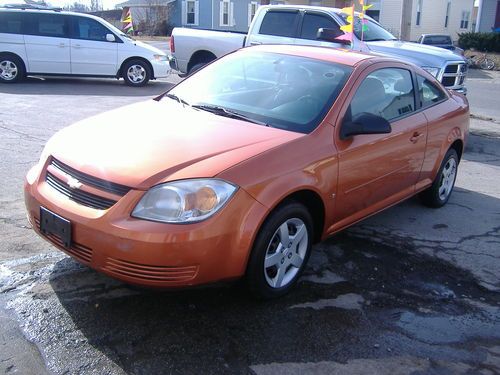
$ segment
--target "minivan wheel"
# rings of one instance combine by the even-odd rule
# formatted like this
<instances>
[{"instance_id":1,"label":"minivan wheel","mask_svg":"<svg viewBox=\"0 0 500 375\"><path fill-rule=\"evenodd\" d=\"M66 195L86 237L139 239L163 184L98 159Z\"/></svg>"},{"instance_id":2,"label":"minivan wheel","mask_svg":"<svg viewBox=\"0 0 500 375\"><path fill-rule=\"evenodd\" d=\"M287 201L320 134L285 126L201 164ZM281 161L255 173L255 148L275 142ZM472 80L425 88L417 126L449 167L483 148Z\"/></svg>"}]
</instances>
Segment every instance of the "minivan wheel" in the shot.
<instances>
[{"instance_id":1,"label":"minivan wheel","mask_svg":"<svg viewBox=\"0 0 500 375\"><path fill-rule=\"evenodd\" d=\"M6 83L10 83L19 82L23 78L25 74L24 67L20 59L14 56L0 56L0 82Z\"/></svg>"},{"instance_id":2,"label":"minivan wheel","mask_svg":"<svg viewBox=\"0 0 500 375\"><path fill-rule=\"evenodd\" d=\"M262 226L256 238L247 269L246 279L249 290L257 297L267 299L283 296L293 288L306 266L312 248L313 230L312 219L308 210L300 203L292 202L279 207L271 213Z\"/></svg>"},{"instance_id":3,"label":"minivan wheel","mask_svg":"<svg viewBox=\"0 0 500 375\"><path fill-rule=\"evenodd\" d=\"M146 62L139 60L132 60L123 65L122 71L122 75L127 85L132 86L138 87L143 86L147 84L151 77L151 72L150 68Z\"/></svg>"},{"instance_id":4,"label":"minivan wheel","mask_svg":"<svg viewBox=\"0 0 500 375\"><path fill-rule=\"evenodd\" d=\"M450 198L456 179L459 162L457 152L453 149L449 149L443 160L438 173L432 185L427 189L420 193L420 198L425 205L434 208L438 208L444 206Z\"/></svg>"}]
</instances>

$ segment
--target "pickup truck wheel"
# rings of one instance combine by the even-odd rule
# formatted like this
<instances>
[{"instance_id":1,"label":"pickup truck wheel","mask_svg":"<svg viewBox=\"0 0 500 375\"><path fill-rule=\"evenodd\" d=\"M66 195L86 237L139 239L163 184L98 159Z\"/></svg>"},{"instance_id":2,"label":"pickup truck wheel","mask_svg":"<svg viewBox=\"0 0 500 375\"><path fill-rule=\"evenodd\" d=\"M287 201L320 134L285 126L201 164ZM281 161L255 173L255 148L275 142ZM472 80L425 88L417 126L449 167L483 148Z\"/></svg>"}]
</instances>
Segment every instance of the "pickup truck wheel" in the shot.
<instances>
[{"instance_id":1,"label":"pickup truck wheel","mask_svg":"<svg viewBox=\"0 0 500 375\"><path fill-rule=\"evenodd\" d=\"M455 182L457 173L458 163L458 155L454 149L450 149L446 154L441 165L438 173L432 185L427 189L420 193L420 198L425 205L434 208L438 208L444 206L450 198Z\"/></svg>"},{"instance_id":2,"label":"pickup truck wheel","mask_svg":"<svg viewBox=\"0 0 500 375\"><path fill-rule=\"evenodd\" d=\"M192 66L190 70L189 71L188 75L192 75L193 74L197 71L204 67L204 66L208 64L208 62L204 62L202 63L198 63Z\"/></svg>"},{"instance_id":3,"label":"pickup truck wheel","mask_svg":"<svg viewBox=\"0 0 500 375\"><path fill-rule=\"evenodd\" d=\"M312 219L308 210L300 203L292 202L278 208L270 214L262 226L256 238L247 269L246 279L249 290L258 298L269 299L283 296L293 288L303 271L305 267L311 251L313 235Z\"/></svg>"},{"instance_id":4,"label":"pickup truck wheel","mask_svg":"<svg viewBox=\"0 0 500 375\"><path fill-rule=\"evenodd\" d=\"M24 66L21 60L14 56L0 56L0 82L5 83L13 83L18 82L24 78L25 73Z\"/></svg>"},{"instance_id":5,"label":"pickup truck wheel","mask_svg":"<svg viewBox=\"0 0 500 375\"><path fill-rule=\"evenodd\" d=\"M124 64L122 68L122 76L126 84L130 86L139 87L143 86L147 84L151 77L151 70L147 63L141 60L131 60Z\"/></svg>"}]
</instances>

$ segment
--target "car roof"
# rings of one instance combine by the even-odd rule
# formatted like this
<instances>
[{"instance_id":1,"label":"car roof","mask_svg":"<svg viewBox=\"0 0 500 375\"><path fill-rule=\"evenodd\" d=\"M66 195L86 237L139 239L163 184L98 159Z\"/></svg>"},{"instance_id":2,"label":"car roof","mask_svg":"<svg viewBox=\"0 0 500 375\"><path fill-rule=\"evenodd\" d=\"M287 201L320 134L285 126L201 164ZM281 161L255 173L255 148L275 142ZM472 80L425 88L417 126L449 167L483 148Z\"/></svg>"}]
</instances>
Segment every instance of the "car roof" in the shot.
<instances>
[{"instance_id":1,"label":"car roof","mask_svg":"<svg viewBox=\"0 0 500 375\"><path fill-rule=\"evenodd\" d=\"M46 9L40 8L32 8L26 7L28 8L14 7L4 7L0 6L0 12L13 12L18 13L49 14L54 14L69 15L85 17L91 18L99 20L102 20L102 18L89 14L85 13L74 12L61 10L57 8L52 9L50 8Z\"/></svg>"},{"instance_id":2,"label":"car roof","mask_svg":"<svg viewBox=\"0 0 500 375\"><path fill-rule=\"evenodd\" d=\"M317 46L295 45L289 45L281 44L277 45L269 44L246 47L245 50L249 50L267 52L278 53L311 58L351 66L353 67L365 61L369 60L374 62L385 61L395 61L397 60L384 57L381 57L367 53L354 51L347 49Z\"/></svg>"},{"instance_id":3,"label":"car roof","mask_svg":"<svg viewBox=\"0 0 500 375\"><path fill-rule=\"evenodd\" d=\"M422 36L440 36L451 37L451 35L449 34L422 34Z\"/></svg>"}]
</instances>

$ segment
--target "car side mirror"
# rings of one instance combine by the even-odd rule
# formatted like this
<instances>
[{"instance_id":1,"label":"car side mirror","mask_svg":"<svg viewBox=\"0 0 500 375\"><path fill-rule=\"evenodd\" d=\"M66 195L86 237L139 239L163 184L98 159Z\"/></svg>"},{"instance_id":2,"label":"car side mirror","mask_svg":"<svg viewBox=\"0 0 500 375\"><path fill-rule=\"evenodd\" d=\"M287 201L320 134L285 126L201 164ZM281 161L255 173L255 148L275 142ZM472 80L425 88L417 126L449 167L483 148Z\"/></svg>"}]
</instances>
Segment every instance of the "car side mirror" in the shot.
<instances>
[{"instance_id":1,"label":"car side mirror","mask_svg":"<svg viewBox=\"0 0 500 375\"><path fill-rule=\"evenodd\" d=\"M112 34L106 34L106 41L111 42L115 42L116 40L114 35Z\"/></svg>"},{"instance_id":2,"label":"car side mirror","mask_svg":"<svg viewBox=\"0 0 500 375\"><path fill-rule=\"evenodd\" d=\"M368 134L386 134L391 133L392 129L390 123L384 118L367 112L363 112L353 117L352 121L343 122L340 131L340 138L343 140L355 135Z\"/></svg>"},{"instance_id":3,"label":"car side mirror","mask_svg":"<svg viewBox=\"0 0 500 375\"><path fill-rule=\"evenodd\" d=\"M321 28L319 28L317 34L317 39L329 42L341 44L346 45L350 45L351 41L350 40L342 39L336 39L346 34L339 29Z\"/></svg>"}]
</instances>

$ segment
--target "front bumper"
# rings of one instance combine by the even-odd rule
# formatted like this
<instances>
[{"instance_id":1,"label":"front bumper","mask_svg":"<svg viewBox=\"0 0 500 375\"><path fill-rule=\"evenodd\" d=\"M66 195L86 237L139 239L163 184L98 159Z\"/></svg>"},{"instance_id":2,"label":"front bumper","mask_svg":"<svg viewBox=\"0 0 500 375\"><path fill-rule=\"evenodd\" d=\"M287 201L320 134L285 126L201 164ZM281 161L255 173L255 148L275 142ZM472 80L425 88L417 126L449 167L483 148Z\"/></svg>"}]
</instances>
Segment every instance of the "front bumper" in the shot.
<instances>
[{"instance_id":1,"label":"front bumper","mask_svg":"<svg viewBox=\"0 0 500 375\"><path fill-rule=\"evenodd\" d=\"M191 224L170 224L151 222L130 217L130 212L145 192L134 190L129 192L113 206L107 210L98 210L83 206L60 194L45 182L45 177L43 172L34 181L30 181L37 172L32 170L28 174L24 187L25 201L29 221L37 233L58 248L82 263L121 281L132 284L153 287L176 287L197 285L238 278L244 274L255 233L266 213L266 209L242 189L238 190L228 203L214 216L203 222ZM64 247L59 239L54 235L45 236L40 231L40 205L70 221L72 229L72 245L68 248Z\"/></svg>"},{"instance_id":2,"label":"front bumper","mask_svg":"<svg viewBox=\"0 0 500 375\"><path fill-rule=\"evenodd\" d=\"M150 62L153 68L153 72L154 78L163 78L167 77L170 73L171 69L170 68L169 61L160 61L156 60L152 59L154 60L150 60Z\"/></svg>"}]
</instances>

